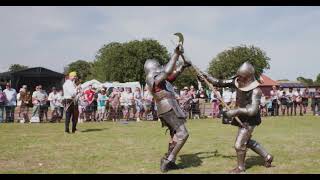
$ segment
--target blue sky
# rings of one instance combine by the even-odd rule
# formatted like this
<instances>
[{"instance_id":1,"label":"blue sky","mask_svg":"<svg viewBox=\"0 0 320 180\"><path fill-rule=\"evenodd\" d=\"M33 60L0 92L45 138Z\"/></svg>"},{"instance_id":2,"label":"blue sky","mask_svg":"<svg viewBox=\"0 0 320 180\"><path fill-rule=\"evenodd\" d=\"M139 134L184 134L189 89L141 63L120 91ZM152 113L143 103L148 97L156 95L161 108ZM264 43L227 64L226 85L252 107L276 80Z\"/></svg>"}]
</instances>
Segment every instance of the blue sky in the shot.
<instances>
[{"instance_id":1,"label":"blue sky","mask_svg":"<svg viewBox=\"0 0 320 180\"><path fill-rule=\"evenodd\" d=\"M244 44L257 46L264 50L271 59L271 69L266 71L267 75L274 79L287 79L294 80L299 76L314 79L320 72L320 55L319 51L320 35L320 7L256 7L252 6L232 7L204 7L199 6L193 7L154 7L150 6L120 7L34 7L0 7L0 21L1 25L0 32L0 72L7 70L10 64L17 63L32 66L42 66L59 72L63 72L63 67L73 61L80 59L92 61L97 51L102 45L114 41L123 42L136 39L149 38L156 39L170 51L174 50L171 40L175 40L174 32L182 32L185 37L185 54L201 69L206 69L210 61L220 52L231 47Z\"/></svg>"}]
</instances>

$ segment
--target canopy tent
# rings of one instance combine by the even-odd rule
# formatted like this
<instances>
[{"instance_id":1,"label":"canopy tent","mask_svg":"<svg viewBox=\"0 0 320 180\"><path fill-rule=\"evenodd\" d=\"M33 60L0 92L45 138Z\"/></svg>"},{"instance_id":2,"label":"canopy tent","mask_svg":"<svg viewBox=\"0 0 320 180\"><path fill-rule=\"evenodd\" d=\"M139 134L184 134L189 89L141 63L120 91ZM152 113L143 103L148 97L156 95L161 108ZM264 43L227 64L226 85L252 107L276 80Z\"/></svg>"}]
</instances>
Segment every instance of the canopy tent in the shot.
<instances>
[{"instance_id":1,"label":"canopy tent","mask_svg":"<svg viewBox=\"0 0 320 180\"><path fill-rule=\"evenodd\" d=\"M124 83L114 82L108 82L102 83L94 79L89 81L88 81L82 84L81 87L82 89L86 89L91 85L96 88L99 89L103 88L103 87L108 89L112 87L112 88L117 87L115 88L121 87L126 88L124 87L129 87L133 90L137 87L141 88L141 84L138 82L128 82Z\"/></svg>"},{"instance_id":2,"label":"canopy tent","mask_svg":"<svg viewBox=\"0 0 320 180\"><path fill-rule=\"evenodd\" d=\"M100 89L101 87L102 89L102 83L94 79L89 81L88 81L82 84L81 87L81 88L85 90L88 89L91 84L94 88Z\"/></svg>"}]
</instances>

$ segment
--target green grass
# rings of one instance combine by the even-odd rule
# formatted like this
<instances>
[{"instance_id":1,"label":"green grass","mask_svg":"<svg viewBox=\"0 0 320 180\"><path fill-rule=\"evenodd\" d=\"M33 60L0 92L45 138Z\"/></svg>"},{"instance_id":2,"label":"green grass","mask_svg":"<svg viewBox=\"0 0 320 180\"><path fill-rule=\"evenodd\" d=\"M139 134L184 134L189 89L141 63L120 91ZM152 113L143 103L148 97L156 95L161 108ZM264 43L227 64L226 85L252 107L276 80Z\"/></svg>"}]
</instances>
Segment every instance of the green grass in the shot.
<instances>
[{"instance_id":1,"label":"green grass","mask_svg":"<svg viewBox=\"0 0 320 180\"><path fill-rule=\"evenodd\" d=\"M167 150L168 133L165 136L165 128L161 128L160 122L130 122L126 124L109 122L97 123L87 123L79 124L77 134L64 134L64 123L56 124L0 124L0 173L160 173L159 168L160 159ZM320 173L320 118L308 115L301 117L272 117L264 118L262 124L256 128L252 136L274 155L274 167L266 168L262 166L263 160L252 151L248 150L246 162L247 168L246 173ZM184 169L169 171L169 173L226 173L236 165L236 159L233 145L237 131L237 127L221 124L220 120L207 119L205 120L188 120L187 126L190 134L188 141L180 152L177 163L184 167Z\"/></svg>"}]
</instances>

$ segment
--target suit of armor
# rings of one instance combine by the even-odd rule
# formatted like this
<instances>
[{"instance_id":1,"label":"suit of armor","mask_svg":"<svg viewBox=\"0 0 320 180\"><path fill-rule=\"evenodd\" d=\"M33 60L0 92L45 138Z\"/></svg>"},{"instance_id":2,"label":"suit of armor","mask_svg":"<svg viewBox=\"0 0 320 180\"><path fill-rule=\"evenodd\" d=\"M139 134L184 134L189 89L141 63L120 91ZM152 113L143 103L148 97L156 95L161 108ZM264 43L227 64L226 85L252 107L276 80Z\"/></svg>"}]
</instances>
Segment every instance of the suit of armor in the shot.
<instances>
[{"instance_id":1,"label":"suit of armor","mask_svg":"<svg viewBox=\"0 0 320 180\"><path fill-rule=\"evenodd\" d=\"M245 171L245 159L247 148L251 149L265 159L265 167L271 167L271 163L273 159L272 155L267 152L259 143L251 138L253 130L257 126L261 123L261 118L259 108L262 92L258 87L259 83L254 76L254 68L250 63L246 62L238 69L237 76L232 79L228 80L219 80L205 73L205 75L209 82L213 84L213 86L224 87L232 87L236 88L237 97L236 98L236 108L223 113L223 118L232 118L232 125L239 126L239 128L234 147L236 151L237 156L237 160L238 166L230 172L232 173L239 173ZM240 120L246 127L241 127L234 118L234 117L238 116Z\"/></svg>"},{"instance_id":2,"label":"suit of armor","mask_svg":"<svg viewBox=\"0 0 320 180\"><path fill-rule=\"evenodd\" d=\"M185 126L186 118L185 114L179 105L175 97L175 93L172 84L171 84L176 78L184 69L188 64L184 63L177 64L178 57L183 51L181 46L178 46L176 49L174 54L169 62L163 67L161 67L158 61L153 59L148 59L145 63L144 68L146 75L146 82L150 92L153 96L156 102L159 117L162 123L162 126L167 126L170 131L171 141L169 144L168 151L162 159L161 157L160 168L163 173L169 170L177 168L175 163L176 157L178 153L181 149L185 143L189 135L187 130Z\"/></svg>"}]
</instances>

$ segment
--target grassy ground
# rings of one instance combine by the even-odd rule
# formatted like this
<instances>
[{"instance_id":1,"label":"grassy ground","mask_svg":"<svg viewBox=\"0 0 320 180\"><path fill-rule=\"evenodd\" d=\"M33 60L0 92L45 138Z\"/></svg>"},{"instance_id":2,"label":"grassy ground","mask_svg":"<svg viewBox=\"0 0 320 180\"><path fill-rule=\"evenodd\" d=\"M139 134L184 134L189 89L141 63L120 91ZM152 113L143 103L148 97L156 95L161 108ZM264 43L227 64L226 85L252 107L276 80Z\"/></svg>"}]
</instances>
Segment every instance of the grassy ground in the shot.
<instances>
[{"instance_id":1,"label":"grassy ground","mask_svg":"<svg viewBox=\"0 0 320 180\"><path fill-rule=\"evenodd\" d=\"M108 122L79 124L77 134L64 134L64 123L54 124L0 124L0 173L159 173L159 162L161 157L167 149L168 134L164 136L165 128L161 128L160 122L129 122L128 124ZM320 173L320 118L309 115L301 117L272 117L264 118L262 124L254 130L253 139L257 140L275 156L274 163L275 167L266 169L262 166L263 160L252 151L248 151L246 163L247 167L247 173ZM168 172L170 173L226 173L235 166L236 162L235 152L233 146L237 128L233 126L221 124L220 120L208 119L204 120L189 120L187 124L190 136L184 147L181 151L176 163L185 168Z\"/></svg>"}]
</instances>

